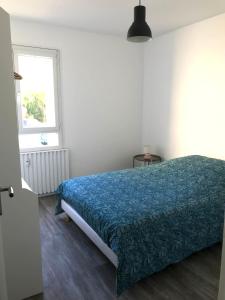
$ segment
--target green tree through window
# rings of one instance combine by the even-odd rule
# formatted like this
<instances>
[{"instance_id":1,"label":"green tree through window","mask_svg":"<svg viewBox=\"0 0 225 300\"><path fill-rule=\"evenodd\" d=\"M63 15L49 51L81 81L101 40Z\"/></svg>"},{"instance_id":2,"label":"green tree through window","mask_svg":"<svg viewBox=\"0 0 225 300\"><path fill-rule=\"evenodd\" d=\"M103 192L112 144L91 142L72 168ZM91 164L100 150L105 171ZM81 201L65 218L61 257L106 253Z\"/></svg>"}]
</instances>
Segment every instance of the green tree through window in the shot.
<instances>
[{"instance_id":1,"label":"green tree through window","mask_svg":"<svg viewBox=\"0 0 225 300\"><path fill-rule=\"evenodd\" d=\"M22 103L26 110L26 118L31 119L35 119L40 122L42 123L46 122L46 104L45 93L40 93L42 92L38 93L32 93L28 95L25 95L24 94Z\"/></svg>"}]
</instances>

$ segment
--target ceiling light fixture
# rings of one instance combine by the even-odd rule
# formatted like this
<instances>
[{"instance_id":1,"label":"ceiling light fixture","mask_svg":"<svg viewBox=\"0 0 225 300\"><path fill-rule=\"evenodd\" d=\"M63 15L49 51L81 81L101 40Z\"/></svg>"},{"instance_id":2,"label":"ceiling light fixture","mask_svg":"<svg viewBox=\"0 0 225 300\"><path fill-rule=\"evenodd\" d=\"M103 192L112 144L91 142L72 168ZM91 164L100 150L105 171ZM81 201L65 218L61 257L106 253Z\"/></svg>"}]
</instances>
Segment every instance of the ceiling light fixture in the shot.
<instances>
[{"instance_id":1,"label":"ceiling light fixture","mask_svg":"<svg viewBox=\"0 0 225 300\"><path fill-rule=\"evenodd\" d=\"M143 42L147 41L152 38L152 33L150 28L145 19L146 15L146 7L141 5L141 0L139 0L139 5L134 7L134 21L128 31L127 38L128 41L135 42Z\"/></svg>"}]
</instances>

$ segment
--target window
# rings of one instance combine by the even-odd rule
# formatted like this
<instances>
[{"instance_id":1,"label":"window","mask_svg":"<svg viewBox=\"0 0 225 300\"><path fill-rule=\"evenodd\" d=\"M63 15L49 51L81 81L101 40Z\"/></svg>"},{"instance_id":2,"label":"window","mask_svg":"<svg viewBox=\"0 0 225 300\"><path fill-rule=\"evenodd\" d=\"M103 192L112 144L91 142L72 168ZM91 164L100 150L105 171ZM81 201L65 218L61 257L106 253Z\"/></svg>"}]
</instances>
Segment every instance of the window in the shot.
<instances>
[{"instance_id":1,"label":"window","mask_svg":"<svg viewBox=\"0 0 225 300\"><path fill-rule=\"evenodd\" d=\"M33 47L13 46L14 56L15 70L24 78L20 81L16 81L16 87L18 110L19 142L21 150L45 149L60 146L60 128L58 108L58 59L59 55L57 50L42 49Z\"/></svg>"}]
</instances>

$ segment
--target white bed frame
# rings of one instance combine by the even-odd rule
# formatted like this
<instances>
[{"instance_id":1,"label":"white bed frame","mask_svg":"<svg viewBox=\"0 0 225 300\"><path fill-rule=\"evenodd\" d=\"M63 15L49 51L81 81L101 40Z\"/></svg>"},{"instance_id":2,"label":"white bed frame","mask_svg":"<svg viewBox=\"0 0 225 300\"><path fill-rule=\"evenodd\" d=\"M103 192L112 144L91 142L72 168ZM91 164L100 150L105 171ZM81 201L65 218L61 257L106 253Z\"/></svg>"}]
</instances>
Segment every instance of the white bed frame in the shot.
<instances>
[{"instance_id":1,"label":"white bed frame","mask_svg":"<svg viewBox=\"0 0 225 300\"><path fill-rule=\"evenodd\" d=\"M99 236L86 222L71 206L62 199L61 202L61 206L62 208L65 212L78 226L92 241L100 250L113 264L116 268L118 265L118 258L116 254L107 246Z\"/></svg>"}]
</instances>

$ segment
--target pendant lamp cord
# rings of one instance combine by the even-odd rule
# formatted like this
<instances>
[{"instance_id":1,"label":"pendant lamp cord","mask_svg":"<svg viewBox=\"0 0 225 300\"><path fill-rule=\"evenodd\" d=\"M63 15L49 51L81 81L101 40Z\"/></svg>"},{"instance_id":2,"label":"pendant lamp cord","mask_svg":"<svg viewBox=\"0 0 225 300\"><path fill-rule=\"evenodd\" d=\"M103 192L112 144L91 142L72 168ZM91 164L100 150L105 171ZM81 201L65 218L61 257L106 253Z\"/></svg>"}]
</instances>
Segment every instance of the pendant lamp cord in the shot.
<instances>
[{"instance_id":1,"label":"pendant lamp cord","mask_svg":"<svg viewBox=\"0 0 225 300\"><path fill-rule=\"evenodd\" d=\"M141 0L139 0L139 6L141 6Z\"/></svg>"}]
</instances>

